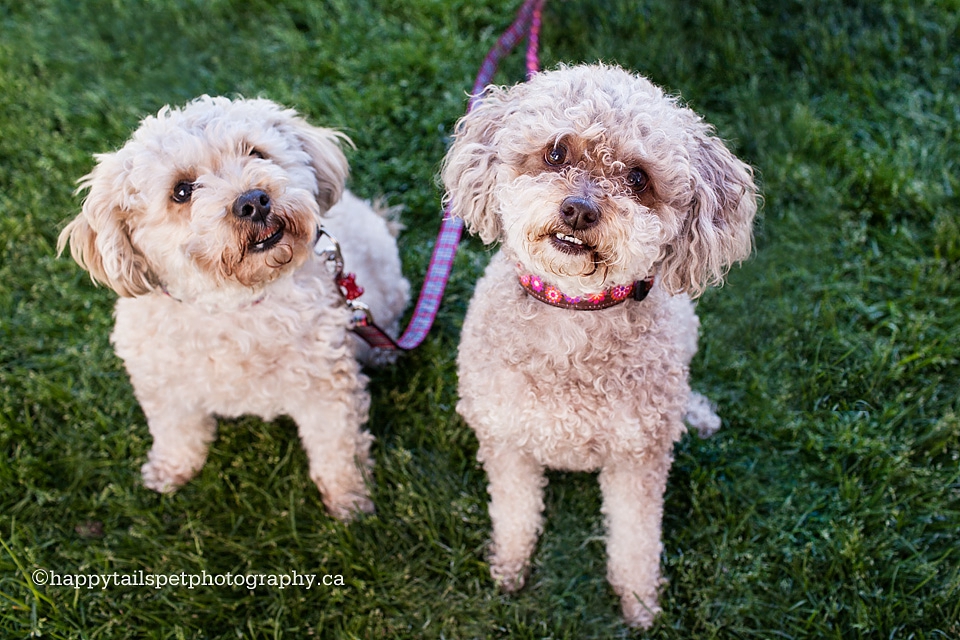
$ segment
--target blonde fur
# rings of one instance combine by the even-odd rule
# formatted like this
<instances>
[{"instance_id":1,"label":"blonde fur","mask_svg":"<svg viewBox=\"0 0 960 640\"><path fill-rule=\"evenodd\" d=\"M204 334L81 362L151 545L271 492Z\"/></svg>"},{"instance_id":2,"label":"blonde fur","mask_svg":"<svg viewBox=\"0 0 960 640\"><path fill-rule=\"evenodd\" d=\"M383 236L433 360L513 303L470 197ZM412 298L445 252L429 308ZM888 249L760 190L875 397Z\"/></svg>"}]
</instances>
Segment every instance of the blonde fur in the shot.
<instances>
[{"instance_id":1,"label":"blonde fur","mask_svg":"<svg viewBox=\"0 0 960 640\"><path fill-rule=\"evenodd\" d=\"M349 141L340 133L310 125L293 111L263 99L249 100L203 96L181 108L166 108L145 120L120 150L97 156L97 166L79 182L86 195L81 212L60 234L59 251L69 242L74 259L96 280L119 293L112 343L125 364L155 442L142 469L145 486L164 493L178 488L201 470L216 429L216 416L258 415L268 420L285 413L295 420L310 463L310 472L331 514L346 521L357 511L373 511L364 477L372 467L369 451L372 438L362 427L368 417L369 397L357 357L370 354L349 331L350 318L327 266L313 251L320 222L340 239L346 264L366 291L363 298L382 325L395 327L408 299L409 285L402 275L395 240L383 216L343 188L349 168L339 145ZM238 202L255 192L264 208L255 216L238 214ZM188 184L189 198L176 194Z\"/></svg>"},{"instance_id":2,"label":"blonde fur","mask_svg":"<svg viewBox=\"0 0 960 640\"><path fill-rule=\"evenodd\" d=\"M478 436L479 458L488 472L492 529L491 575L507 591L521 587L541 528L546 468L599 472L607 531L608 579L621 598L623 614L630 625L649 626L658 610L660 535L664 492L675 443L683 434L685 417L706 436L721 423L706 398L689 390L689 364L697 349L698 322L691 299L722 279L731 264L749 255L757 197L750 167L736 159L698 116L645 79L613 66L560 67L512 88L488 87L473 110L459 122L442 170L447 202L486 243L502 243L478 284L465 319L458 358L460 399L457 409ZM517 283L518 269L537 276L570 296L586 296L613 286L655 277L649 297L600 311L575 311L549 306L527 295ZM596 208L597 220L589 224L573 223L562 212L571 198Z\"/></svg>"}]
</instances>

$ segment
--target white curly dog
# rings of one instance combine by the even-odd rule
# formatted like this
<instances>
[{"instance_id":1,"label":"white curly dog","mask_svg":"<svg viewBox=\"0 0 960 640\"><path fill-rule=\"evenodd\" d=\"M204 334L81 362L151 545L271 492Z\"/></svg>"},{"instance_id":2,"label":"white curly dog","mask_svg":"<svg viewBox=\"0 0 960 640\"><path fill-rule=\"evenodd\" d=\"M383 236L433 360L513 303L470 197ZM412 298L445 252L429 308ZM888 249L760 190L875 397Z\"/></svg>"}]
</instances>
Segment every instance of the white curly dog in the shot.
<instances>
[{"instance_id":1,"label":"white curly dog","mask_svg":"<svg viewBox=\"0 0 960 640\"><path fill-rule=\"evenodd\" d=\"M372 438L362 427L368 417L369 397L357 357L366 354L349 331L351 317L326 262L314 253L320 221L341 241L344 259L366 291L362 298L382 325L394 327L408 300L409 286L403 276L392 226L375 209L343 189L349 169L339 143L349 141L336 131L312 126L294 112L267 100L202 96L182 108L166 108L143 121L130 140L116 152L98 155L96 167L79 182L88 192L80 214L60 234L59 251L70 241L72 255L94 278L120 294L111 341L123 360L154 440L142 473L145 486L160 492L171 492L192 478L203 466L217 427L215 416L259 415L268 421L284 413L295 421L309 460L310 473L331 515L347 521L356 511L373 511L365 480L372 465L369 450Z\"/></svg>"},{"instance_id":2,"label":"white curly dog","mask_svg":"<svg viewBox=\"0 0 960 640\"><path fill-rule=\"evenodd\" d=\"M488 474L492 527L491 574L508 591L520 588L542 525L544 469L598 471L607 531L608 580L621 598L622 612L630 625L648 627L658 611L663 498L675 443L685 431L684 418L706 436L721 424L706 399L688 388L689 364L697 348L698 321L690 298L722 280L730 265L750 255L757 198L751 167L736 159L701 118L645 79L612 65L561 67L511 88L488 87L473 110L460 120L441 173L450 206L485 243L502 243L478 284L464 323L458 359L460 400L457 409L479 438L479 458Z\"/></svg>"}]
</instances>

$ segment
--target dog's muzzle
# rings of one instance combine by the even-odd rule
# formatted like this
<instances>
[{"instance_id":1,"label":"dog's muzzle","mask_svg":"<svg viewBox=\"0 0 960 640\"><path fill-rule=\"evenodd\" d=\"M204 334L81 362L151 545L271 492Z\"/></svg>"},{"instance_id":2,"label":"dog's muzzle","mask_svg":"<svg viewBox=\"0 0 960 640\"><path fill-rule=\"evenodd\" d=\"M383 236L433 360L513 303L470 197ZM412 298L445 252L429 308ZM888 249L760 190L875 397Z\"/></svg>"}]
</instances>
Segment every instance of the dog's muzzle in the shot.
<instances>
[{"instance_id":1,"label":"dog's muzzle","mask_svg":"<svg viewBox=\"0 0 960 640\"><path fill-rule=\"evenodd\" d=\"M590 199L580 196L569 196L561 202L559 209L559 217L563 227L552 234L550 240L554 248L566 254L573 255L593 254L594 249L583 236L584 232L598 225L601 218L601 211L598 205Z\"/></svg>"},{"instance_id":2,"label":"dog's muzzle","mask_svg":"<svg viewBox=\"0 0 960 640\"><path fill-rule=\"evenodd\" d=\"M260 189L254 189L245 192L238 197L233 204L232 209L233 215L239 218L264 223L271 210L271 201L269 195L264 191Z\"/></svg>"},{"instance_id":3,"label":"dog's muzzle","mask_svg":"<svg viewBox=\"0 0 960 640\"><path fill-rule=\"evenodd\" d=\"M600 221L601 215L600 208L590 199L578 196L569 196L562 201L560 205L560 218L575 231L584 230L588 229L596 225Z\"/></svg>"},{"instance_id":4,"label":"dog's muzzle","mask_svg":"<svg viewBox=\"0 0 960 640\"><path fill-rule=\"evenodd\" d=\"M271 213L271 200L269 195L261 189L252 189L241 194L234 202L231 209L234 216L245 223L250 223L249 230L249 248L256 253L266 251L278 244L285 234L285 226L284 221Z\"/></svg>"}]
</instances>

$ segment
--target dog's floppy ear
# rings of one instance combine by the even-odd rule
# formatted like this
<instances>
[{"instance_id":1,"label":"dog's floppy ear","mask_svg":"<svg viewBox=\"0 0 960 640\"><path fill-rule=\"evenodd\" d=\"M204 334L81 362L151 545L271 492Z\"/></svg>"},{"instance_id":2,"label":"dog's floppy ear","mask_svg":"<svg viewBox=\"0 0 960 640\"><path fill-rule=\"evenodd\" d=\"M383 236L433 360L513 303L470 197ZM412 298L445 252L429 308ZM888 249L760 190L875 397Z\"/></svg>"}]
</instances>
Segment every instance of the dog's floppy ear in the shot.
<instances>
[{"instance_id":1,"label":"dog's floppy ear","mask_svg":"<svg viewBox=\"0 0 960 640\"><path fill-rule=\"evenodd\" d=\"M469 112L458 121L455 127L454 140L444 159L440 175L446 191L444 202L449 205L452 214L462 218L470 231L477 234L486 245L499 240L502 230L501 221L495 206L495 196L496 176L500 162L494 138L508 109L507 91L499 87L488 87Z\"/></svg>"},{"instance_id":2,"label":"dog's floppy ear","mask_svg":"<svg viewBox=\"0 0 960 640\"><path fill-rule=\"evenodd\" d=\"M123 174L122 163L115 153L98 155L98 164L91 173L81 179L77 193L89 189L88 194L83 203L81 213L63 229L59 236L57 248L60 256L69 240L72 255L76 262L90 273L92 279L109 287L123 297L133 297L152 290L157 280L150 270L146 260L132 244L127 223L127 215L123 203Z\"/></svg>"},{"instance_id":3,"label":"dog's floppy ear","mask_svg":"<svg viewBox=\"0 0 960 640\"><path fill-rule=\"evenodd\" d=\"M317 185L317 200L323 214L341 199L349 171L349 166L340 144L347 144L353 148L353 144L346 135L334 130L311 125L299 117L295 117L291 124L294 134L309 157L316 177Z\"/></svg>"},{"instance_id":4,"label":"dog's floppy ear","mask_svg":"<svg viewBox=\"0 0 960 640\"><path fill-rule=\"evenodd\" d=\"M693 297L699 296L707 287L721 283L731 265L748 257L752 247L752 224L757 208L757 189L754 183L752 168L735 157L721 140L712 135L710 128L704 127L701 133L694 137L694 147L691 151L691 183L693 194L683 227L661 263L660 275L663 286L671 292L687 291Z\"/></svg>"}]
</instances>

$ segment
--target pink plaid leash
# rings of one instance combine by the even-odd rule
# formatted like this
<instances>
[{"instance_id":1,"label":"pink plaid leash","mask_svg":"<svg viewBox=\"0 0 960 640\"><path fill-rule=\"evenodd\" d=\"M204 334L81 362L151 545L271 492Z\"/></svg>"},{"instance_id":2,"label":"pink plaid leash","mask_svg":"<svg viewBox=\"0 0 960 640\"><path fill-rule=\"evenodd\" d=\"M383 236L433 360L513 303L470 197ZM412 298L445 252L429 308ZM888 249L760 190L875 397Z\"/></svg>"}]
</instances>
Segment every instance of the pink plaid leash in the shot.
<instances>
[{"instance_id":1,"label":"pink plaid leash","mask_svg":"<svg viewBox=\"0 0 960 640\"><path fill-rule=\"evenodd\" d=\"M424 341L437 315L443 294L451 272L457 247L461 237L464 225L462 219L451 215L449 208L445 208L438 237L434 247L422 289L408 327L400 338L396 341L374 324L366 307L350 298L356 290L348 276L337 273L337 282L354 313L355 326L353 330L371 346L384 349L412 350ZM539 71L538 52L542 10L545 0L525 0L510 27L503 33L484 59L477 76L468 106L468 113L482 91L491 81L502 58L509 53L524 36L528 36L526 63L528 79Z\"/></svg>"}]
</instances>

